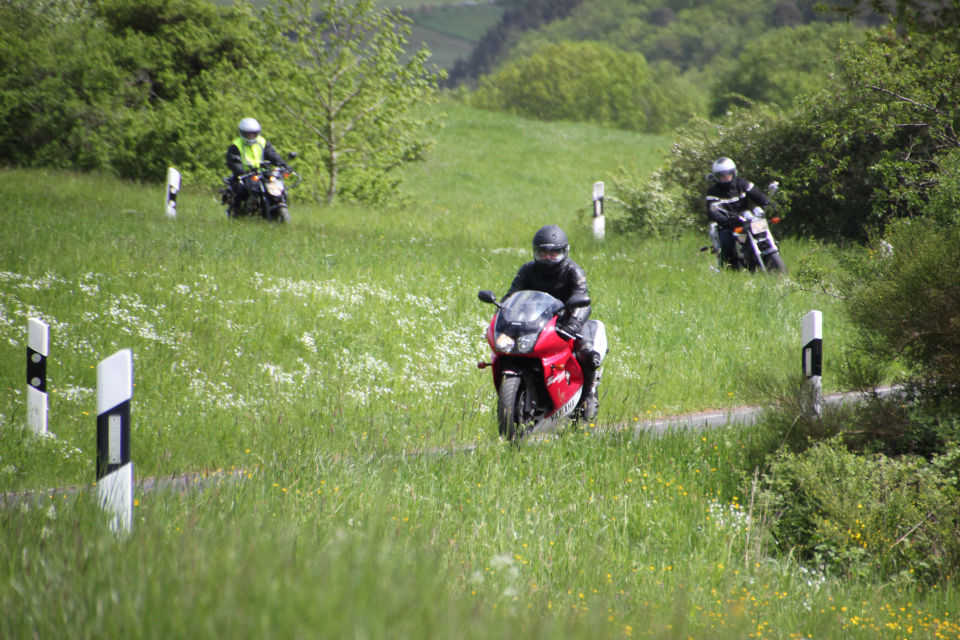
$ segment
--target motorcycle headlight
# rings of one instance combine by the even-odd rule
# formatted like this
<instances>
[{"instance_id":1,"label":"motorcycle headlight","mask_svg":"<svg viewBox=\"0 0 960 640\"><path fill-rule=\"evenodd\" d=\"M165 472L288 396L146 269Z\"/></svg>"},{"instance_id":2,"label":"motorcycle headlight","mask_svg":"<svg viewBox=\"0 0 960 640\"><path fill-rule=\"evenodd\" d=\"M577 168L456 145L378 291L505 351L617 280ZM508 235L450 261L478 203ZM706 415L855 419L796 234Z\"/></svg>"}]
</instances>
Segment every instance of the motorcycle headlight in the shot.
<instances>
[{"instance_id":1,"label":"motorcycle headlight","mask_svg":"<svg viewBox=\"0 0 960 640\"><path fill-rule=\"evenodd\" d=\"M279 197L283 192L283 182L275 180L267 183L266 187L269 194L275 197Z\"/></svg>"},{"instance_id":2,"label":"motorcycle headlight","mask_svg":"<svg viewBox=\"0 0 960 640\"><path fill-rule=\"evenodd\" d=\"M528 353L532 351L536 343L538 335L537 333L529 333L519 337L516 341L515 351L518 353Z\"/></svg>"},{"instance_id":3,"label":"motorcycle headlight","mask_svg":"<svg viewBox=\"0 0 960 640\"><path fill-rule=\"evenodd\" d=\"M513 348L516 340L505 334L501 333L496 336L495 341L495 346L498 351L509 353Z\"/></svg>"}]
</instances>

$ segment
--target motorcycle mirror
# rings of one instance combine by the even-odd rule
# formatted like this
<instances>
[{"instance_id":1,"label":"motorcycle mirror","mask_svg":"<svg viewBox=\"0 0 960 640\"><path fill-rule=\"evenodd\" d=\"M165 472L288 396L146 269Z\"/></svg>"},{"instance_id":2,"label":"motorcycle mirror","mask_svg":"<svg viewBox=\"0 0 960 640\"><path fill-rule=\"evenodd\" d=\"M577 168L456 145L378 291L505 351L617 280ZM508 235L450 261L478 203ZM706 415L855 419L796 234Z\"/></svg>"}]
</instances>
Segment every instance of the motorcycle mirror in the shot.
<instances>
[{"instance_id":1,"label":"motorcycle mirror","mask_svg":"<svg viewBox=\"0 0 960 640\"><path fill-rule=\"evenodd\" d=\"M298 155L297 152L292 152L288 153L288 158L292 160L293 159L294 159L299 156Z\"/></svg>"},{"instance_id":2,"label":"motorcycle mirror","mask_svg":"<svg viewBox=\"0 0 960 640\"><path fill-rule=\"evenodd\" d=\"M772 181L768 186L768 191L771 195L777 192L779 188L779 183L776 181Z\"/></svg>"},{"instance_id":3,"label":"motorcycle mirror","mask_svg":"<svg viewBox=\"0 0 960 640\"><path fill-rule=\"evenodd\" d=\"M496 302L495 294L489 290L480 290L478 293L478 299L483 302L488 303L495 304Z\"/></svg>"},{"instance_id":4,"label":"motorcycle mirror","mask_svg":"<svg viewBox=\"0 0 960 640\"><path fill-rule=\"evenodd\" d=\"M713 174L712 173L708 173L705 178L707 182L715 182L715 178Z\"/></svg>"},{"instance_id":5,"label":"motorcycle mirror","mask_svg":"<svg viewBox=\"0 0 960 640\"><path fill-rule=\"evenodd\" d=\"M567 308L579 308L588 306L591 304L591 300L588 296L580 295L574 295L566 301L564 306Z\"/></svg>"}]
</instances>

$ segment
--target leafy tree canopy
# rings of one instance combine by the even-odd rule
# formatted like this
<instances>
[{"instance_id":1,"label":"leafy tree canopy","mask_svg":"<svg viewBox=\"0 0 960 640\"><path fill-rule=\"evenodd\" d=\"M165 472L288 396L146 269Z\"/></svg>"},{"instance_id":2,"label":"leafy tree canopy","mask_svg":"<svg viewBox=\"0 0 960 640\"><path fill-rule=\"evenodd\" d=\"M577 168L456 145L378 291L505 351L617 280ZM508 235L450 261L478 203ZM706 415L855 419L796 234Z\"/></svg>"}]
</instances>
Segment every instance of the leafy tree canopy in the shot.
<instances>
[{"instance_id":1,"label":"leafy tree canopy","mask_svg":"<svg viewBox=\"0 0 960 640\"><path fill-rule=\"evenodd\" d=\"M405 59L404 45L409 34L409 19L399 12L377 11L375 0L323 0L276 0L263 12L264 42L270 42L281 62L272 68L254 67L255 74L277 117L285 120L284 129L306 144L302 160L321 180L326 203L333 203L338 195L379 202L394 194L400 181L395 170L404 163L419 158L430 144L419 135L426 121L417 116L417 107L432 99L440 76L426 70L425 64L430 52L424 47Z\"/></svg>"}]
</instances>

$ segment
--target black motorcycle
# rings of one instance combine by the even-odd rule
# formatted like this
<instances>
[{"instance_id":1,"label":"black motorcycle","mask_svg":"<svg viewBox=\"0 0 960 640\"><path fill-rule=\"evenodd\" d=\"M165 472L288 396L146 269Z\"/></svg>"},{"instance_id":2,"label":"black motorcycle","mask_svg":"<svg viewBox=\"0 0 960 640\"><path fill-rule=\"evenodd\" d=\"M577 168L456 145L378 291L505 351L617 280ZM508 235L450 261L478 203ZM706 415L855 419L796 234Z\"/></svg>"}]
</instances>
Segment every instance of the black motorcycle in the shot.
<instances>
[{"instance_id":1,"label":"black motorcycle","mask_svg":"<svg viewBox=\"0 0 960 640\"><path fill-rule=\"evenodd\" d=\"M770 223L776 224L781 220L777 217L767 218L764 211L758 207L737 213L726 210L722 205L714 205L717 211L730 217L739 219L738 225L732 229L736 242L737 268L745 268L752 272L758 269L764 272L777 272L786 273L786 268L770 229ZM712 244L701 248L701 251L710 250L718 256L718 267L723 268L717 223L713 222L709 225L708 234ZM772 182L768 187L768 191L771 196L777 192L779 186L777 182Z\"/></svg>"},{"instance_id":2,"label":"black motorcycle","mask_svg":"<svg viewBox=\"0 0 960 640\"><path fill-rule=\"evenodd\" d=\"M300 175L287 166L276 166L265 160L258 171L253 171L233 177L224 178L224 186L220 188L221 204L227 205L226 214L229 218L258 217L268 221L277 221L285 223L290 221L288 194L288 188L295 188L300 182ZM234 185L235 181L241 181L247 192L247 197L239 203L234 201L235 197ZM297 157L297 153L289 153L290 160ZM291 184L286 182L292 178L297 180Z\"/></svg>"}]
</instances>

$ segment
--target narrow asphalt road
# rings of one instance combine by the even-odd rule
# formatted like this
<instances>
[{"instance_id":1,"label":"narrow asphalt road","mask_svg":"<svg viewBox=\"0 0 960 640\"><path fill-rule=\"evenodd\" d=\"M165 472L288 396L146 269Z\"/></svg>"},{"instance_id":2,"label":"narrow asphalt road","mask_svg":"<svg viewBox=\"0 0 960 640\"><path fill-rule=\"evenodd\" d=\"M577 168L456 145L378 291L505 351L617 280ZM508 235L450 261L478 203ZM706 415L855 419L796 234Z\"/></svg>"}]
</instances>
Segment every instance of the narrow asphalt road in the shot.
<instances>
[{"instance_id":1,"label":"narrow asphalt road","mask_svg":"<svg viewBox=\"0 0 960 640\"><path fill-rule=\"evenodd\" d=\"M764 409L760 407L741 407L718 411L710 411L672 416L630 424L612 425L599 431L619 432L631 429L635 437L645 434L660 434L674 430L701 430L717 428L730 424L754 424ZM238 482L252 476L248 470L234 469L227 471L222 470L185 473L171 476L143 478L134 482L135 493L169 490L183 492L203 489L225 482ZM31 506L48 504L57 499L87 491L95 492L96 484L78 486L0 493L0 508L10 506ZM858 402L872 394L863 392L849 392L823 396L823 404L830 405ZM475 451L477 445L465 445L407 452L403 456L413 456L427 454L456 454ZM883 387L873 392L882 396L893 392L896 387Z\"/></svg>"}]
</instances>

